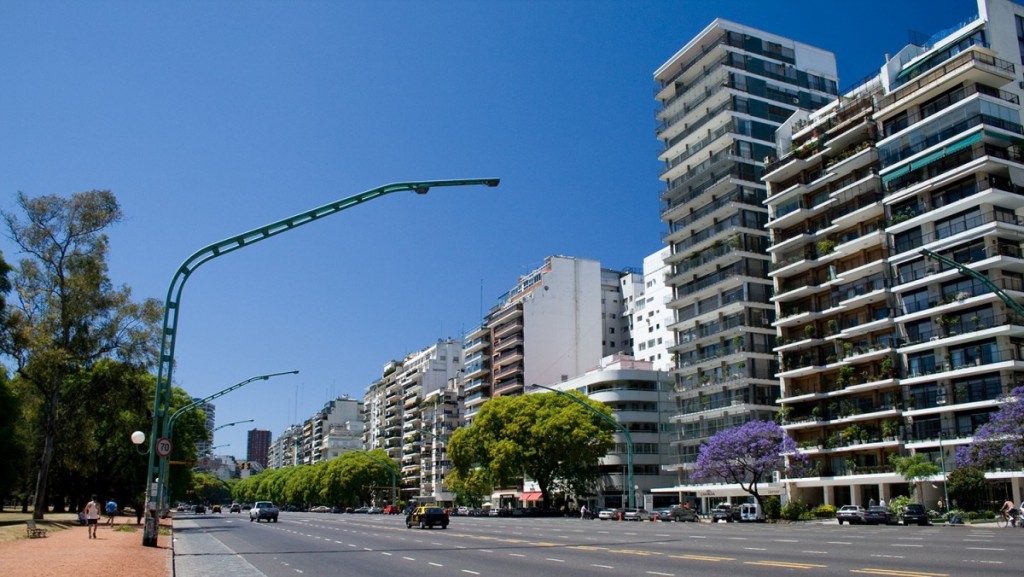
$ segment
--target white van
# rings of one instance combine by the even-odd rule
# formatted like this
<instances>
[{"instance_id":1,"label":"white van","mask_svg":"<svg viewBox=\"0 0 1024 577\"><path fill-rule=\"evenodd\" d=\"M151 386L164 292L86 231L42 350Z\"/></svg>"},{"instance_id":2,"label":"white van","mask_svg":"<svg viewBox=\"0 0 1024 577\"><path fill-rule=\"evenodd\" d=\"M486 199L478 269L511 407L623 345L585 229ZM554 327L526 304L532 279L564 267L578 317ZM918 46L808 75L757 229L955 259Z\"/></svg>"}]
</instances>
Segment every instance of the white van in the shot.
<instances>
[{"instance_id":1,"label":"white van","mask_svg":"<svg viewBox=\"0 0 1024 577\"><path fill-rule=\"evenodd\" d=\"M740 520L743 522L748 522L763 521L764 517L761 512L760 508L756 502L754 503L744 503L740 505Z\"/></svg>"}]
</instances>

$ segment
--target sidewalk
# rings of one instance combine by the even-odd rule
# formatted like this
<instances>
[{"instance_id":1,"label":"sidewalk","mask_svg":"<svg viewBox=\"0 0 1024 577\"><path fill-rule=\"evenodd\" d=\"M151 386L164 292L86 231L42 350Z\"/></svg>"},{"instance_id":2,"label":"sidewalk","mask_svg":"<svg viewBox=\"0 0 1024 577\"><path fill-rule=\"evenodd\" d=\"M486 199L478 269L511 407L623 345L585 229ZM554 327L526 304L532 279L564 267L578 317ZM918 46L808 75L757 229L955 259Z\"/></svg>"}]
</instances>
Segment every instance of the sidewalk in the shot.
<instances>
[{"instance_id":1,"label":"sidewalk","mask_svg":"<svg viewBox=\"0 0 1024 577\"><path fill-rule=\"evenodd\" d=\"M142 542L142 527L135 524L135 518L118 517L114 527L102 524L98 527L97 539L88 539L86 527L79 525L75 514L48 514L45 520L37 522L37 527L48 529L46 538L26 539L25 522L29 515L19 513L3 512L0 516L0 562L4 575L23 577L171 577L173 573L172 537L168 533L158 536L158 547L143 547ZM172 527L170 518L160 523L164 533Z\"/></svg>"}]
</instances>

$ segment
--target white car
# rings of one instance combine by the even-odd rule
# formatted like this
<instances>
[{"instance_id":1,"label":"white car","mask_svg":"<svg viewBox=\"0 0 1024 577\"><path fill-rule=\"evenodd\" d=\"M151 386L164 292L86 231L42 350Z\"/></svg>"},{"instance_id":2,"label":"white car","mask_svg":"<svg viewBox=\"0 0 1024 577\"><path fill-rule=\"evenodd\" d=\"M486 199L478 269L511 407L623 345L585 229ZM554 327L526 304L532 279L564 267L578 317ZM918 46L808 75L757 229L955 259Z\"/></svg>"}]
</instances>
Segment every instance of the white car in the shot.
<instances>
[{"instance_id":1,"label":"white car","mask_svg":"<svg viewBox=\"0 0 1024 577\"><path fill-rule=\"evenodd\" d=\"M600 520L618 520L619 511L613 509L603 509L598 512L597 518Z\"/></svg>"}]
</instances>

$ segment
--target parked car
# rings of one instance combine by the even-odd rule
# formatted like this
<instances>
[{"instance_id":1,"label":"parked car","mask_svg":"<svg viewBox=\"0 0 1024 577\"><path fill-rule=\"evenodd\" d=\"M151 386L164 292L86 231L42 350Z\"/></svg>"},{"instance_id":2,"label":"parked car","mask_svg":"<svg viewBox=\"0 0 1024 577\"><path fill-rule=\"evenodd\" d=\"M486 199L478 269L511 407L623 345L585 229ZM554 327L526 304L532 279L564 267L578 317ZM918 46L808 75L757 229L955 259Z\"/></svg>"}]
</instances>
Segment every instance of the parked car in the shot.
<instances>
[{"instance_id":1,"label":"parked car","mask_svg":"<svg viewBox=\"0 0 1024 577\"><path fill-rule=\"evenodd\" d=\"M322 505L320 506L311 507L310 512L319 513L326 513L331 511L331 508L327 506Z\"/></svg>"},{"instance_id":2,"label":"parked car","mask_svg":"<svg viewBox=\"0 0 1024 577\"><path fill-rule=\"evenodd\" d=\"M233 513L240 513L242 509L240 504L238 503L232 503L230 507L230 512Z\"/></svg>"},{"instance_id":3,"label":"parked car","mask_svg":"<svg viewBox=\"0 0 1024 577\"><path fill-rule=\"evenodd\" d=\"M623 519L627 521L648 521L652 519L652 514L646 510L642 509L623 509Z\"/></svg>"},{"instance_id":4,"label":"parked car","mask_svg":"<svg viewBox=\"0 0 1024 577\"><path fill-rule=\"evenodd\" d=\"M405 520L407 528L411 528L415 525L422 529L429 528L439 525L442 529L446 529L449 523L449 515L441 507L428 507L422 506L417 508L407 515Z\"/></svg>"},{"instance_id":5,"label":"parked car","mask_svg":"<svg viewBox=\"0 0 1024 577\"><path fill-rule=\"evenodd\" d=\"M699 517L694 509L678 505L675 505L671 507L657 510L656 516L659 521L688 522L699 522Z\"/></svg>"},{"instance_id":6,"label":"parked car","mask_svg":"<svg viewBox=\"0 0 1024 577\"><path fill-rule=\"evenodd\" d=\"M370 514L382 514L383 512L383 508L378 506L373 506L369 507L367 512Z\"/></svg>"},{"instance_id":7,"label":"parked car","mask_svg":"<svg viewBox=\"0 0 1024 577\"><path fill-rule=\"evenodd\" d=\"M918 525L929 525L930 521L924 505L913 503L908 505L903 509L902 516L902 521L903 525L917 524Z\"/></svg>"},{"instance_id":8,"label":"parked car","mask_svg":"<svg viewBox=\"0 0 1024 577\"><path fill-rule=\"evenodd\" d=\"M254 521L258 522L262 520L278 522L279 508L269 501L257 501L249 511L250 522Z\"/></svg>"},{"instance_id":9,"label":"parked car","mask_svg":"<svg viewBox=\"0 0 1024 577\"><path fill-rule=\"evenodd\" d=\"M711 512L711 518L712 522L724 521L726 522L741 521L740 512L739 508L733 508L729 503L723 503L713 508Z\"/></svg>"},{"instance_id":10,"label":"parked car","mask_svg":"<svg viewBox=\"0 0 1024 577\"><path fill-rule=\"evenodd\" d=\"M837 521L841 525L845 522L851 524L863 524L865 521L865 516L866 512L863 507L856 505L844 505L836 514Z\"/></svg>"},{"instance_id":11,"label":"parked car","mask_svg":"<svg viewBox=\"0 0 1024 577\"><path fill-rule=\"evenodd\" d=\"M864 523L869 524L879 524L886 525L893 524L896 520L894 514L888 507L880 506L872 506L864 513Z\"/></svg>"},{"instance_id":12,"label":"parked car","mask_svg":"<svg viewBox=\"0 0 1024 577\"><path fill-rule=\"evenodd\" d=\"M597 518L600 520L619 520L619 509L603 509L598 512Z\"/></svg>"},{"instance_id":13,"label":"parked car","mask_svg":"<svg viewBox=\"0 0 1024 577\"><path fill-rule=\"evenodd\" d=\"M360 508L355 508L352 512L352 513L359 514L365 514L369 513L369 507L358 507Z\"/></svg>"},{"instance_id":14,"label":"parked car","mask_svg":"<svg viewBox=\"0 0 1024 577\"><path fill-rule=\"evenodd\" d=\"M383 512L385 514L391 515L392 514L401 514L401 509L396 505L388 505L384 507Z\"/></svg>"}]
</instances>

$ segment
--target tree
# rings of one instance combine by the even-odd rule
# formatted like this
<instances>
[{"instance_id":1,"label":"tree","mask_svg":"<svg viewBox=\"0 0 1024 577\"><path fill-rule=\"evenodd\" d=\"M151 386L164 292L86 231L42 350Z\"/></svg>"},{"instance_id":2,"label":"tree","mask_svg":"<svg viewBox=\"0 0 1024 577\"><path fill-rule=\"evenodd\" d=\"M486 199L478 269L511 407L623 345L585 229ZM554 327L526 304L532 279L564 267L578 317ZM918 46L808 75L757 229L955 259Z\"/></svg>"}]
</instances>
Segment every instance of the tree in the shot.
<instances>
[{"instance_id":1,"label":"tree","mask_svg":"<svg viewBox=\"0 0 1024 577\"><path fill-rule=\"evenodd\" d=\"M25 429L20 398L16 392L13 383L9 381L5 372L0 369L0 447L4 447L0 452L0 511L6 496L11 494L15 489L24 485L27 467L27 444L24 433Z\"/></svg>"},{"instance_id":2,"label":"tree","mask_svg":"<svg viewBox=\"0 0 1024 577\"><path fill-rule=\"evenodd\" d=\"M975 430L972 443L958 449L956 461L958 466L973 466L984 470L998 465L1013 467L1024 464L1024 410L1024 386L1015 388L1001 398L999 409L990 416L989 421Z\"/></svg>"},{"instance_id":3,"label":"tree","mask_svg":"<svg viewBox=\"0 0 1024 577\"><path fill-rule=\"evenodd\" d=\"M912 484L912 490L923 504L923 493L917 490L922 482L928 478L940 473L941 469L931 461L923 454L917 453L908 457L902 457L895 453L890 455L889 460L894 466L897 472Z\"/></svg>"},{"instance_id":4,"label":"tree","mask_svg":"<svg viewBox=\"0 0 1024 577\"><path fill-rule=\"evenodd\" d=\"M947 480L949 497L956 503L958 508L968 511L978 510L982 507L983 497L987 491L987 482L983 470L972 466L963 466L955 469L949 473ZM953 508L952 503L946 503L947 508Z\"/></svg>"},{"instance_id":5,"label":"tree","mask_svg":"<svg viewBox=\"0 0 1024 577\"><path fill-rule=\"evenodd\" d=\"M549 506L551 491L559 489L579 495L590 491L599 477L598 461L613 447L613 437L608 425L596 414L570 399L556 393L542 393L511 397L496 397L482 405L471 426L455 430L449 442L448 453L459 479L474 479L472 470L476 469L487 477L487 482L477 477L473 482L507 487L524 475L535 481L540 489L544 506ZM611 410L603 403L593 401L578 393L568 393L575 395L593 408L611 417Z\"/></svg>"},{"instance_id":6,"label":"tree","mask_svg":"<svg viewBox=\"0 0 1024 577\"><path fill-rule=\"evenodd\" d=\"M768 421L750 421L742 425L720 431L701 446L692 476L697 480L720 481L738 484L745 491L754 497L763 512L765 508L764 500L759 491L759 483L771 481L775 472L785 473L794 472L805 463L805 456L797 450L795 442L787 436L780 426Z\"/></svg>"},{"instance_id":7,"label":"tree","mask_svg":"<svg viewBox=\"0 0 1024 577\"><path fill-rule=\"evenodd\" d=\"M61 423L59 417L70 376L105 357L114 357L129 363L152 366L157 356L160 304L152 299L140 304L132 303L128 287L114 288L107 276L106 256L108 244L104 229L120 220L122 213L114 195L107 191L91 191L72 195L70 199L51 196L31 198L19 193L17 202L24 219L14 212L0 212L12 239L25 256L13 270L14 300L6 303L7 322L0 324L0 351L14 360L18 377L29 383L41 402L42 420L41 444L32 517L42 519L47 507L47 484Z\"/></svg>"}]
</instances>

